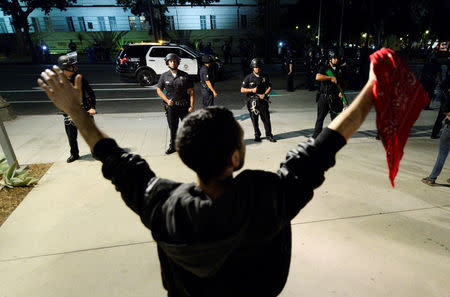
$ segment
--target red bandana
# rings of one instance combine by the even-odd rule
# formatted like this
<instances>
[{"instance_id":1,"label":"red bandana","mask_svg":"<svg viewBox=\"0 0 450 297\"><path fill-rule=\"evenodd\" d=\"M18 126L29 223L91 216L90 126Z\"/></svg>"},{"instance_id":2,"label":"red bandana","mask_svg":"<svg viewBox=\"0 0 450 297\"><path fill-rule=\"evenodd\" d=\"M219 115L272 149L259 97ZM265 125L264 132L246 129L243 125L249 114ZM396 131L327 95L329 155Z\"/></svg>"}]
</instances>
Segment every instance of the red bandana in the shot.
<instances>
[{"instance_id":1,"label":"red bandana","mask_svg":"<svg viewBox=\"0 0 450 297\"><path fill-rule=\"evenodd\" d=\"M376 112L376 122L379 135L386 151L386 155L389 171L389 178L393 187L395 186L394 180L397 173L400 161L403 155L403 150L412 126L425 106L429 104L429 99L424 89L416 77L410 70L405 60L391 49L384 48L377 51L370 56L376 78L373 88L374 104Z\"/></svg>"}]
</instances>

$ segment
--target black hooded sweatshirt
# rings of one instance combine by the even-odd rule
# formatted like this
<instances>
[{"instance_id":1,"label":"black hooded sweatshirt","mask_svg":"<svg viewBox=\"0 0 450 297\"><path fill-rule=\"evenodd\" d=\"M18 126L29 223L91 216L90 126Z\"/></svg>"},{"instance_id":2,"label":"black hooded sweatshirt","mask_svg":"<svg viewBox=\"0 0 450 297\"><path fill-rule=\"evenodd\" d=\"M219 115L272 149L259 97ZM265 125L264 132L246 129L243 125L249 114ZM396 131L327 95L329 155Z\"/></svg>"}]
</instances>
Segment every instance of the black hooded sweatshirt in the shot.
<instances>
[{"instance_id":1,"label":"black hooded sweatshirt","mask_svg":"<svg viewBox=\"0 0 450 297\"><path fill-rule=\"evenodd\" d=\"M257 170L246 170L237 175L226 192L219 197L211 200L195 183L185 184L158 178L140 156L127 153L112 139L102 139L95 145L93 154L103 163L102 170L105 178L109 179L121 193L124 201L141 219L144 225L151 230L153 237L157 243L163 283L169 297L276 296L281 292L286 282L289 270L291 254L291 229L290 222L297 214L313 197L313 190L324 182L324 172L335 164L335 153L347 143L340 134L330 129L325 129L314 142L301 143L289 152L276 173Z\"/></svg>"}]
</instances>

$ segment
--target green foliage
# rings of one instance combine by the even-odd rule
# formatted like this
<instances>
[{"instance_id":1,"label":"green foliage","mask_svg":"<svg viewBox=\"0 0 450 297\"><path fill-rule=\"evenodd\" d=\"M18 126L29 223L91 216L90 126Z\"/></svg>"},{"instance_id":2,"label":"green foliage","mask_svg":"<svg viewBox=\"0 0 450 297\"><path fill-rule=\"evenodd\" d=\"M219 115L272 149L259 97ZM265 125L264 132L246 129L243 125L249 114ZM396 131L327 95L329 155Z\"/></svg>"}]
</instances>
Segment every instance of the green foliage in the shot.
<instances>
[{"instance_id":1,"label":"green foliage","mask_svg":"<svg viewBox=\"0 0 450 297\"><path fill-rule=\"evenodd\" d=\"M10 188L17 187L23 187L28 186L38 181L37 179L31 176L28 172L26 167L19 169L17 169L18 164L16 160L7 170L3 171L3 178L0 182L0 189L6 187ZM3 169L4 167L5 158L1 159L0 167Z\"/></svg>"},{"instance_id":2,"label":"green foliage","mask_svg":"<svg viewBox=\"0 0 450 297\"><path fill-rule=\"evenodd\" d=\"M105 48L113 51L119 49L125 42L125 36L130 31L103 31L99 32L92 32L91 37L93 41L94 42L104 47Z\"/></svg>"}]
</instances>

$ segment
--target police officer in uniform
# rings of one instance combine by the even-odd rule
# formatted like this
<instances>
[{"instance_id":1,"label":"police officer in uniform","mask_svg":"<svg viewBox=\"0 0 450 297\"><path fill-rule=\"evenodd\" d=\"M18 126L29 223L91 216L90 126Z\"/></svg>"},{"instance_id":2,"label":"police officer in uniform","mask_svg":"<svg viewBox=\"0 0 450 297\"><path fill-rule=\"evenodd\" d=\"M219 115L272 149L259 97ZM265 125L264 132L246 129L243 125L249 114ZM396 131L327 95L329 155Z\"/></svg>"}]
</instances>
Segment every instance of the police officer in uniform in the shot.
<instances>
[{"instance_id":1,"label":"police officer in uniform","mask_svg":"<svg viewBox=\"0 0 450 297\"><path fill-rule=\"evenodd\" d=\"M324 119L329 112L332 121L343 109L342 93L338 85L343 81L343 73L339 63L339 56L333 51L329 51L329 60L328 64L321 66L316 76L316 80L320 82L320 87L318 99L317 116L314 133L311 137L315 139L322 131Z\"/></svg>"},{"instance_id":2,"label":"police officer in uniform","mask_svg":"<svg viewBox=\"0 0 450 297\"><path fill-rule=\"evenodd\" d=\"M287 68L287 83L286 90L289 92L293 92L294 90L294 66L292 54L291 50L288 50L285 59L285 64Z\"/></svg>"},{"instance_id":3,"label":"police officer in uniform","mask_svg":"<svg viewBox=\"0 0 450 297\"><path fill-rule=\"evenodd\" d=\"M214 70L212 66L213 60L210 55L202 55L202 62L205 64L201 68L199 72L202 96L203 100L203 108L214 105L214 99L219 95L214 88L215 80L215 75Z\"/></svg>"},{"instance_id":4,"label":"police officer in uniform","mask_svg":"<svg viewBox=\"0 0 450 297\"><path fill-rule=\"evenodd\" d=\"M79 150L77 142L77 128L71 119L68 115L64 113L64 117L65 129L68 139L70 147L70 155L66 162L70 163L80 158L79 154ZM76 53L68 53L70 54L63 55L58 58L58 65L61 70L63 70L64 74L73 85L77 74L78 70L77 61L77 57ZM82 106L91 117L96 114L96 97L94 92L86 79L82 76Z\"/></svg>"},{"instance_id":5,"label":"police officer in uniform","mask_svg":"<svg viewBox=\"0 0 450 297\"><path fill-rule=\"evenodd\" d=\"M250 66L253 70L253 72L245 77L241 89L241 93L245 93L247 96L247 105L255 132L255 142L261 142L261 134L258 123L259 114L263 122L266 134L266 139L272 142L277 142L272 135L269 108L269 100L268 95L271 90L271 82L267 74L262 73L263 62L260 58L255 58L251 61Z\"/></svg>"},{"instance_id":6,"label":"police officer in uniform","mask_svg":"<svg viewBox=\"0 0 450 297\"><path fill-rule=\"evenodd\" d=\"M166 65L168 65L169 70L161 75L157 87L157 93L162 98L165 109L170 131L170 144L165 153L167 154L171 154L175 152L175 142L179 121L183 119L189 113L194 111L194 94L193 83L186 72L179 70L178 67L180 63L180 59L175 53L169 53L165 58ZM166 93L163 92L165 89Z\"/></svg>"}]
</instances>

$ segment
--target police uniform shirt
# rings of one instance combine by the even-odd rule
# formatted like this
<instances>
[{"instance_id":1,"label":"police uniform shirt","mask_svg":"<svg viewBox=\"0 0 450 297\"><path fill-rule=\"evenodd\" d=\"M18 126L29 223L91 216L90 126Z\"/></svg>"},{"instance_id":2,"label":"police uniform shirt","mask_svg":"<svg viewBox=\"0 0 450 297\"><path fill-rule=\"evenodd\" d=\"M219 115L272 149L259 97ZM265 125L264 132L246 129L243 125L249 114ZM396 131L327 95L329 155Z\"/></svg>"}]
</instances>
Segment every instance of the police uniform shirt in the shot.
<instances>
[{"instance_id":1,"label":"police uniform shirt","mask_svg":"<svg viewBox=\"0 0 450 297\"><path fill-rule=\"evenodd\" d=\"M161 90L166 90L166 95L169 100L180 101L189 101L189 95L187 91L188 89L193 88L193 83L186 72L178 70L175 77L170 70L161 75L157 85Z\"/></svg>"},{"instance_id":2,"label":"police uniform shirt","mask_svg":"<svg viewBox=\"0 0 450 297\"><path fill-rule=\"evenodd\" d=\"M94 92L87 80L86 80L83 75L82 80L82 102L83 108L87 111L91 109L95 109L96 107L96 97ZM75 78L77 74L73 74L69 79L69 80L73 85L75 82Z\"/></svg>"},{"instance_id":3,"label":"police uniform shirt","mask_svg":"<svg viewBox=\"0 0 450 297\"><path fill-rule=\"evenodd\" d=\"M332 82L328 80L326 81L321 81L320 87L320 91L321 93L334 94L338 94L339 92L337 85ZM319 69L318 73L323 75L328 76L327 71L330 69L333 73L339 84L342 77L342 71L339 66L334 69L330 66L328 65L324 65L319 68Z\"/></svg>"},{"instance_id":4,"label":"police uniform shirt","mask_svg":"<svg viewBox=\"0 0 450 297\"><path fill-rule=\"evenodd\" d=\"M290 70L289 65L292 64L293 71L294 71L294 67L293 58L289 56L288 55L285 59L285 61L287 68L288 73Z\"/></svg>"},{"instance_id":5,"label":"police uniform shirt","mask_svg":"<svg viewBox=\"0 0 450 297\"><path fill-rule=\"evenodd\" d=\"M271 82L268 76L269 75L267 75L263 73L258 76L256 76L252 71L252 73L246 76L242 84L242 88L252 89L256 87L257 89L257 94L264 94L266 90L270 87L271 87ZM247 97L249 97L253 95L253 93L247 93Z\"/></svg>"},{"instance_id":6,"label":"police uniform shirt","mask_svg":"<svg viewBox=\"0 0 450 297\"><path fill-rule=\"evenodd\" d=\"M203 65L200 70L199 72L200 80L202 86L208 88L206 84L206 81L210 81L211 84L214 85L214 79L210 69L211 65L210 67L208 67L205 65Z\"/></svg>"}]
</instances>

